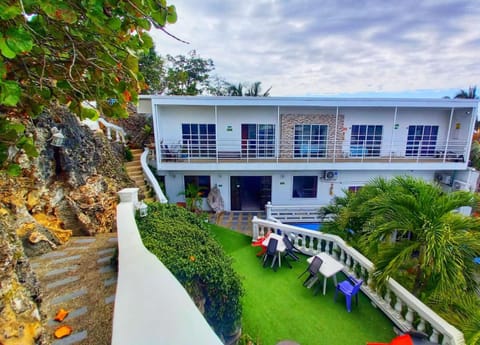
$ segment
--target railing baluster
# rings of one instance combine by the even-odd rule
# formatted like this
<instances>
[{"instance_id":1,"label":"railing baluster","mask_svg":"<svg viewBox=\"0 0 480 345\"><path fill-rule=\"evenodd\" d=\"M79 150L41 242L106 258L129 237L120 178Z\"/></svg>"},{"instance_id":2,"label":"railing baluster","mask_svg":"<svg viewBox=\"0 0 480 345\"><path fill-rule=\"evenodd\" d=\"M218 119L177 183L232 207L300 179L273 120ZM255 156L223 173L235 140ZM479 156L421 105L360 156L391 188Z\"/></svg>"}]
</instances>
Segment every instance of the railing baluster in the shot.
<instances>
[{"instance_id":1,"label":"railing baluster","mask_svg":"<svg viewBox=\"0 0 480 345\"><path fill-rule=\"evenodd\" d=\"M414 314L413 310L409 307L407 307L407 312L405 316L405 319L410 327L411 329L412 327L414 318Z\"/></svg>"},{"instance_id":2,"label":"railing baluster","mask_svg":"<svg viewBox=\"0 0 480 345\"><path fill-rule=\"evenodd\" d=\"M432 333L429 339L431 342L438 343L439 339L439 332L434 328L433 327Z\"/></svg>"}]
</instances>

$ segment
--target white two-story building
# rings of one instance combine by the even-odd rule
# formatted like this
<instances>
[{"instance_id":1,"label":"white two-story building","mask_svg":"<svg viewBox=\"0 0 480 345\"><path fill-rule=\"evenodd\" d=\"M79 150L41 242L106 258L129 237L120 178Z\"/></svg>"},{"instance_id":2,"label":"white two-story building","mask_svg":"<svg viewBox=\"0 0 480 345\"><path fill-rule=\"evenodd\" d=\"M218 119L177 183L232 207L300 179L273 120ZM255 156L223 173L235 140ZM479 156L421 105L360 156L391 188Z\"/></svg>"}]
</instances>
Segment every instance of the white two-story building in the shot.
<instances>
[{"instance_id":1,"label":"white two-story building","mask_svg":"<svg viewBox=\"0 0 480 345\"><path fill-rule=\"evenodd\" d=\"M179 202L185 200L181 193L187 184L192 183L204 187L206 192L215 185L220 189L227 210L262 210L269 200L275 205L325 205L346 189L356 189L378 176L389 177L401 175L409 175L440 183L448 190L462 189L475 191L478 173L467 166L474 126L478 111L478 101L455 99L358 99L336 98L232 97L192 97L151 95L140 97L139 112L153 114L157 174L163 178L169 202Z\"/></svg>"}]
</instances>

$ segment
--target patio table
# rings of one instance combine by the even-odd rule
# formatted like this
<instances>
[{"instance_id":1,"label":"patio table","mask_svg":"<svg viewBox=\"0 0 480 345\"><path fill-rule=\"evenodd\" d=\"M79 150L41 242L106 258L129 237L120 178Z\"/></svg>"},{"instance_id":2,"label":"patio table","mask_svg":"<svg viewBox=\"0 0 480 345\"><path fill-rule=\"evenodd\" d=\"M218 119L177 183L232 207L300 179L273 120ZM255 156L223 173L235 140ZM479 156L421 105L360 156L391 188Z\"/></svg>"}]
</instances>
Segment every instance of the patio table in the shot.
<instances>
[{"instance_id":1,"label":"patio table","mask_svg":"<svg viewBox=\"0 0 480 345\"><path fill-rule=\"evenodd\" d=\"M344 268L343 264L339 262L326 253L323 252L316 255L315 256L319 257L323 262L318 272L324 276L323 289L323 295L327 294L326 293L326 283L328 278L333 276L335 287L337 284L336 273L340 272ZM318 275L315 279L313 279L307 287L311 288L318 279ZM306 261L310 264L313 260L313 256L309 258Z\"/></svg>"},{"instance_id":2,"label":"patio table","mask_svg":"<svg viewBox=\"0 0 480 345\"><path fill-rule=\"evenodd\" d=\"M262 243L262 246L267 247L270 239L273 238L277 239L278 243L277 245L276 254L278 258L278 263L280 268L281 266L281 253L283 253L286 249L285 243L283 241L283 236L275 233L271 233ZM273 262L272 265L273 267Z\"/></svg>"}]
</instances>

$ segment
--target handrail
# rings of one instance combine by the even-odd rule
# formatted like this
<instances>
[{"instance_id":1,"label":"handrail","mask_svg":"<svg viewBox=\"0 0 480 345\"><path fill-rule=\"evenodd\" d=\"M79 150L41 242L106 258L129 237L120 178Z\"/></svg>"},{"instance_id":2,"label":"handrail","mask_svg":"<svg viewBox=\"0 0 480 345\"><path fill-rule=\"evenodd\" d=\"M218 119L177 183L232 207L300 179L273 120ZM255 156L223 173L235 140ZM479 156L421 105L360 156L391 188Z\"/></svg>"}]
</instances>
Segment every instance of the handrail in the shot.
<instances>
[{"instance_id":1,"label":"handrail","mask_svg":"<svg viewBox=\"0 0 480 345\"><path fill-rule=\"evenodd\" d=\"M202 344L222 345L221 341L211 328L186 291L171 272L167 269L159 259L144 247L134 217L134 206L138 198L138 188L127 188L119 192L120 202L117 207L117 228L119 253L118 262L118 275L115 300L112 336L112 345L129 345L174 344L179 345Z\"/></svg>"},{"instance_id":2,"label":"handrail","mask_svg":"<svg viewBox=\"0 0 480 345\"><path fill-rule=\"evenodd\" d=\"M148 165L147 158L149 153L149 149L145 148L144 152L141 155L140 160L143 172L148 182L153 189L156 195L157 200L161 203L168 203L168 201L163 192L157 180L150 169Z\"/></svg>"},{"instance_id":3,"label":"handrail","mask_svg":"<svg viewBox=\"0 0 480 345\"><path fill-rule=\"evenodd\" d=\"M366 284L362 285L362 290L370 299L379 308L403 331L415 330L423 332L429 332L429 341L436 343L440 343L444 345L465 345L463 333L442 318L392 278L388 279L386 285L386 291L382 292L374 286L372 280L374 264L368 259L338 236L279 223L254 217L252 221L253 227L253 239L263 236L269 230L286 234L298 249L303 253L309 255L314 255L321 252L326 252L341 262L344 266L343 272L364 280Z\"/></svg>"},{"instance_id":4,"label":"handrail","mask_svg":"<svg viewBox=\"0 0 480 345\"><path fill-rule=\"evenodd\" d=\"M126 142L125 138L126 134L123 128L117 125L111 123L102 118L98 118L98 122L102 123L107 129L107 137L110 141L112 139L111 132L112 128L115 131L116 135L116 141L119 142L126 143Z\"/></svg>"}]
</instances>

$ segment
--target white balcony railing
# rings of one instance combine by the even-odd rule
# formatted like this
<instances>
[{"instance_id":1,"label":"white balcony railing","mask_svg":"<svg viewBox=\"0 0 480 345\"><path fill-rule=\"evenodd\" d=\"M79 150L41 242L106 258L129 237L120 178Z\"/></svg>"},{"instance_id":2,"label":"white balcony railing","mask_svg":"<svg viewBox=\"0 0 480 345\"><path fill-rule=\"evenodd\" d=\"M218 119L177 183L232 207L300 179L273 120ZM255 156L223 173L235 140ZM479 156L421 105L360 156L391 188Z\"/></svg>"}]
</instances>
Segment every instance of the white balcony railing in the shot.
<instances>
[{"instance_id":1,"label":"white balcony railing","mask_svg":"<svg viewBox=\"0 0 480 345\"><path fill-rule=\"evenodd\" d=\"M337 236L300 228L272 221L264 220L254 217L253 222L253 240L263 235L269 230L286 234L298 249L305 254L312 255L322 252L327 252L344 265L343 272L364 280L367 284L362 284L362 290L365 294L379 308L403 331L415 330L428 333L430 341L445 345L465 345L464 334L451 325L433 311L397 282L390 278L387 283L385 291L377 290L372 283L372 274L374 267L373 263L356 250L348 245L344 240Z\"/></svg>"},{"instance_id":2,"label":"white balcony railing","mask_svg":"<svg viewBox=\"0 0 480 345\"><path fill-rule=\"evenodd\" d=\"M310 141L302 143L291 141L282 141L278 143L274 140L228 140L201 139L195 140L174 141L170 142L162 140L161 144L160 161L165 162L225 162L232 161L255 162L261 161L280 162L310 161L315 162L347 162L351 161L364 162L467 162L469 142L465 140L460 140L446 142L418 141L409 143L402 141L384 143L380 141L364 141L359 144L353 144L349 141L329 140L314 142Z\"/></svg>"}]
</instances>

